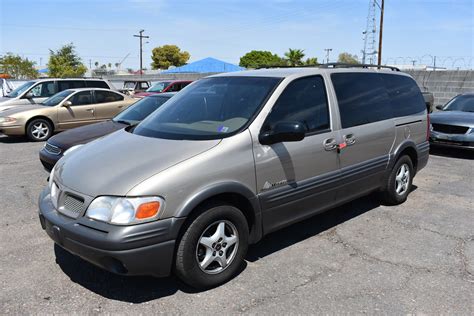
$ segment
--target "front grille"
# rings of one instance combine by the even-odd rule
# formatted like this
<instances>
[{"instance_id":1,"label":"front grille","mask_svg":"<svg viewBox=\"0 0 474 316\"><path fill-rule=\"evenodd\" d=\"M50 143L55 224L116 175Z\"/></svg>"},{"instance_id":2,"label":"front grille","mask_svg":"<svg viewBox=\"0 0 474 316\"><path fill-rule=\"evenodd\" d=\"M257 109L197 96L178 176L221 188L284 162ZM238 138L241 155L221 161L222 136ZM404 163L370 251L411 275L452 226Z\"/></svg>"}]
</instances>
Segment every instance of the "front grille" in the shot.
<instances>
[{"instance_id":1,"label":"front grille","mask_svg":"<svg viewBox=\"0 0 474 316\"><path fill-rule=\"evenodd\" d=\"M452 125L438 124L432 124L433 129L434 131L449 134L465 134L469 129L469 127Z\"/></svg>"},{"instance_id":2,"label":"front grille","mask_svg":"<svg viewBox=\"0 0 474 316\"><path fill-rule=\"evenodd\" d=\"M82 198L72 195L68 193L65 193L65 195L62 204L59 208L59 212L60 212L65 215L73 218L77 218L78 217L83 213L84 209L84 201Z\"/></svg>"},{"instance_id":3,"label":"front grille","mask_svg":"<svg viewBox=\"0 0 474 316\"><path fill-rule=\"evenodd\" d=\"M61 153L61 149L58 147L51 144L47 142L44 147L45 150L49 153L55 155L59 155Z\"/></svg>"}]
</instances>

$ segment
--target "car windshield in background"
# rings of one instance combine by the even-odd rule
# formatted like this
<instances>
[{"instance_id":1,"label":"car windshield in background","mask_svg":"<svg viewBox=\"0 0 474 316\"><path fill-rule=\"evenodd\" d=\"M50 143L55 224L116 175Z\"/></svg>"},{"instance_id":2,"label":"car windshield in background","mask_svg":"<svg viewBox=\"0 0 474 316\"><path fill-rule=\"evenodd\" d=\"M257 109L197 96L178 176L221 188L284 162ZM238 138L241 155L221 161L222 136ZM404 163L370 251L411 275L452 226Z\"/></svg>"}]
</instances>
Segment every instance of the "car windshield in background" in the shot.
<instances>
[{"instance_id":1,"label":"car windshield in background","mask_svg":"<svg viewBox=\"0 0 474 316\"><path fill-rule=\"evenodd\" d=\"M42 102L41 105L48 106L55 106L59 104L61 102L67 97L73 93L74 91L69 90L65 90L54 95Z\"/></svg>"},{"instance_id":2,"label":"car windshield in background","mask_svg":"<svg viewBox=\"0 0 474 316\"><path fill-rule=\"evenodd\" d=\"M161 92L172 82L158 82L151 87L146 90L146 92Z\"/></svg>"},{"instance_id":3,"label":"car windshield in background","mask_svg":"<svg viewBox=\"0 0 474 316\"><path fill-rule=\"evenodd\" d=\"M470 112L474 112L474 95L460 95L451 100L444 108L443 110L446 111L457 111Z\"/></svg>"},{"instance_id":4,"label":"car windshield in background","mask_svg":"<svg viewBox=\"0 0 474 316\"><path fill-rule=\"evenodd\" d=\"M125 123L131 125L135 124L141 121L157 109L171 97L159 96L151 96L142 99L126 109L113 118L113 121Z\"/></svg>"},{"instance_id":5,"label":"car windshield in background","mask_svg":"<svg viewBox=\"0 0 474 316\"><path fill-rule=\"evenodd\" d=\"M171 139L187 139L191 140L208 139L220 139L236 133L249 122L259 109L269 94L276 86L280 82L280 78L252 77L214 77L200 80L175 96L136 127L133 133L144 136Z\"/></svg>"},{"instance_id":6,"label":"car windshield in background","mask_svg":"<svg viewBox=\"0 0 474 316\"><path fill-rule=\"evenodd\" d=\"M134 89L136 84L135 82L125 82L123 88L126 89Z\"/></svg>"},{"instance_id":7,"label":"car windshield in background","mask_svg":"<svg viewBox=\"0 0 474 316\"><path fill-rule=\"evenodd\" d=\"M33 85L36 83L34 81L30 81L25 83L13 90L8 94L7 93L6 97L13 98L17 97Z\"/></svg>"}]
</instances>

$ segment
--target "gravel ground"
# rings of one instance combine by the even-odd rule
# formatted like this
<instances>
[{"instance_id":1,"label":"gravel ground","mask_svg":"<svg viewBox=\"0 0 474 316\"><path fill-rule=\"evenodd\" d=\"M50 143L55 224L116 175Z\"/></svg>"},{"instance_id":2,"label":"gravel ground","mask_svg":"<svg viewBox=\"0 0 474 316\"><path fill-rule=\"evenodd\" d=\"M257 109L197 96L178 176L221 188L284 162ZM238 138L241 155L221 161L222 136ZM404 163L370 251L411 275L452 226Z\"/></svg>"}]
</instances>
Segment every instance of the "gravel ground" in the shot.
<instances>
[{"instance_id":1,"label":"gravel ground","mask_svg":"<svg viewBox=\"0 0 474 316\"><path fill-rule=\"evenodd\" d=\"M374 195L362 198L270 235L256 245L250 247L246 266L238 276L226 285L204 292L195 292L173 278L120 277L101 270L55 246L40 226L37 216L37 196L46 183L47 174L41 167L37 154L43 144L0 136L1 211L0 222L0 314L60 313L181 314L249 313L254 314L339 314L343 313L398 314L474 314L474 154L439 151L431 156L428 166L414 180L415 189L405 204L394 207L381 206Z\"/></svg>"}]
</instances>

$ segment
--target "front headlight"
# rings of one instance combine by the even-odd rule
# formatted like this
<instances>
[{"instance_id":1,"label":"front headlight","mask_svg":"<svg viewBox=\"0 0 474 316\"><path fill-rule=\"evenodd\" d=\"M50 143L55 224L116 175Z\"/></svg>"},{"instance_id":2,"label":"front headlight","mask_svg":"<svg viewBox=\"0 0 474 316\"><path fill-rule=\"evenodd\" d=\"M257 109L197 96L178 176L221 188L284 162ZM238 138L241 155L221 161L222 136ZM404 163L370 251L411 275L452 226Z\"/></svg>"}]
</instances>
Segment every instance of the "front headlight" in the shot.
<instances>
[{"instance_id":1,"label":"front headlight","mask_svg":"<svg viewBox=\"0 0 474 316\"><path fill-rule=\"evenodd\" d=\"M123 197L101 196L94 199L87 209L86 216L92 219L118 225L126 225L142 223L152 221L157 219L161 209L164 207L164 200L159 197L131 197L127 198Z\"/></svg>"},{"instance_id":2,"label":"front headlight","mask_svg":"<svg viewBox=\"0 0 474 316\"><path fill-rule=\"evenodd\" d=\"M0 117L0 124L9 123L14 123L18 120L16 118L10 117Z\"/></svg>"},{"instance_id":3,"label":"front headlight","mask_svg":"<svg viewBox=\"0 0 474 316\"><path fill-rule=\"evenodd\" d=\"M76 145L71 147L65 151L64 150L63 156L67 156L65 155L69 154L75 150L81 147L82 146L84 145L82 144L78 144L80 145Z\"/></svg>"}]
</instances>

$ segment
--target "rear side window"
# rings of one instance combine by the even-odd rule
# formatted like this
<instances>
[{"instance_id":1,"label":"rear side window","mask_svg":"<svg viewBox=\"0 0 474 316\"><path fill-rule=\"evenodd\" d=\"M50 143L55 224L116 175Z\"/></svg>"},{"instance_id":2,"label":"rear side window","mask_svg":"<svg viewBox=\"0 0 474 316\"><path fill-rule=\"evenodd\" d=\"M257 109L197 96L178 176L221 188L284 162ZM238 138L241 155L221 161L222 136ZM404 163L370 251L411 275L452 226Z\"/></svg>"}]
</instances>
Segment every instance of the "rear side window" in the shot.
<instances>
[{"instance_id":1,"label":"rear side window","mask_svg":"<svg viewBox=\"0 0 474 316\"><path fill-rule=\"evenodd\" d=\"M112 102L121 101L125 98L123 96L116 93L109 91L105 91L97 90L93 93L95 94L95 99L96 103L105 103Z\"/></svg>"},{"instance_id":2,"label":"rear side window","mask_svg":"<svg viewBox=\"0 0 474 316\"><path fill-rule=\"evenodd\" d=\"M278 122L301 122L306 128L307 132L312 132L329 129L329 113L325 87L322 77L318 76L313 76L294 80L287 86L276 102L263 127L263 131L271 130Z\"/></svg>"},{"instance_id":3,"label":"rear side window","mask_svg":"<svg viewBox=\"0 0 474 316\"><path fill-rule=\"evenodd\" d=\"M109 85L104 81L98 80L88 80L86 81L87 87L101 88L110 89Z\"/></svg>"},{"instance_id":4,"label":"rear side window","mask_svg":"<svg viewBox=\"0 0 474 316\"><path fill-rule=\"evenodd\" d=\"M58 83L58 92L60 92L68 89L83 88L85 87L85 81L83 80L59 80Z\"/></svg>"},{"instance_id":5,"label":"rear side window","mask_svg":"<svg viewBox=\"0 0 474 316\"><path fill-rule=\"evenodd\" d=\"M70 99L72 106L87 105L92 103L91 91L81 91L72 96Z\"/></svg>"},{"instance_id":6,"label":"rear side window","mask_svg":"<svg viewBox=\"0 0 474 316\"><path fill-rule=\"evenodd\" d=\"M393 117L390 101L384 82L380 76L376 73L333 73L331 76L338 102L341 119L342 127L347 128L384 120L388 119Z\"/></svg>"},{"instance_id":7,"label":"rear side window","mask_svg":"<svg viewBox=\"0 0 474 316\"><path fill-rule=\"evenodd\" d=\"M395 117L400 117L423 112L426 108L425 102L420 90L415 81L411 78L406 76L387 74L380 74L386 87L390 100L393 112Z\"/></svg>"}]
</instances>

